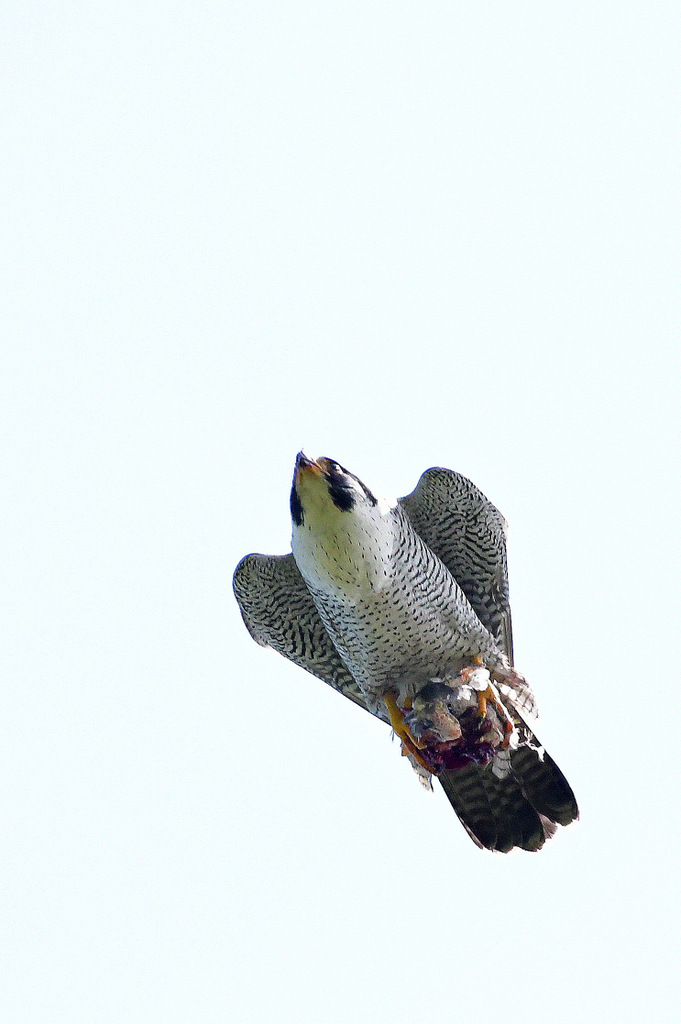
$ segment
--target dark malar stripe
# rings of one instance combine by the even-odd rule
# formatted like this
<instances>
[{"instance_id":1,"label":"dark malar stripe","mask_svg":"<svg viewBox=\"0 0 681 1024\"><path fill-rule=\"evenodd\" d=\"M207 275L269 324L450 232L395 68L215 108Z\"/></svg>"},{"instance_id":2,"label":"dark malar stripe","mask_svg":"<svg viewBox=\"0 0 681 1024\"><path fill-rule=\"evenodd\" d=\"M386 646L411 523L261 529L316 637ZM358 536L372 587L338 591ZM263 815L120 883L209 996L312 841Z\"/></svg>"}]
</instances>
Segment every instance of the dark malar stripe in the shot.
<instances>
[{"instance_id":1,"label":"dark malar stripe","mask_svg":"<svg viewBox=\"0 0 681 1024\"><path fill-rule=\"evenodd\" d=\"M294 484L291 490L290 501L291 516L294 523L298 527L302 525L304 521L303 507Z\"/></svg>"}]
</instances>

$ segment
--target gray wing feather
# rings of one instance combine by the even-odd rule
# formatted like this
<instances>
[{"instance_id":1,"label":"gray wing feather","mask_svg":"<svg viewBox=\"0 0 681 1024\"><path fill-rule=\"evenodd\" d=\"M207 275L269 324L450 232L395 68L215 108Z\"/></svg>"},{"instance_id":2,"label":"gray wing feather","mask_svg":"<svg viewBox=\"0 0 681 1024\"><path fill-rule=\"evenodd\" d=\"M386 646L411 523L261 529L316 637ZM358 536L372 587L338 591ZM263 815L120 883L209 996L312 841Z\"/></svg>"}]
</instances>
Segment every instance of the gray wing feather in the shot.
<instances>
[{"instance_id":1,"label":"gray wing feather","mask_svg":"<svg viewBox=\"0 0 681 1024\"><path fill-rule=\"evenodd\" d=\"M414 529L451 572L483 624L493 635L513 665L513 653L506 550L506 522L497 509L471 481L454 471L435 467L423 473L414 491L399 500Z\"/></svg>"},{"instance_id":2,"label":"gray wing feather","mask_svg":"<svg viewBox=\"0 0 681 1024\"><path fill-rule=\"evenodd\" d=\"M359 705L365 707L361 691L339 655L323 625L313 601L291 554L283 556L271 556L260 554L249 554L242 559L235 570L233 582L234 592L245 624L253 639L262 646L268 646L339 691Z\"/></svg>"}]
</instances>

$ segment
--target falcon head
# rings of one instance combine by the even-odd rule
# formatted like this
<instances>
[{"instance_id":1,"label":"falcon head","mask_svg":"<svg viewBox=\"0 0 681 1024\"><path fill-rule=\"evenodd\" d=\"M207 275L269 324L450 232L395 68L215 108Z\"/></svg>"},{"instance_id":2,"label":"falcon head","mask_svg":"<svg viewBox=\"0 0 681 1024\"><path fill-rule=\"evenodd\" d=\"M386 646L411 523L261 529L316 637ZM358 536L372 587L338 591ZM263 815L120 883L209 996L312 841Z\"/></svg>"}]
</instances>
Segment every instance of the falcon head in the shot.
<instances>
[{"instance_id":1,"label":"falcon head","mask_svg":"<svg viewBox=\"0 0 681 1024\"><path fill-rule=\"evenodd\" d=\"M297 456L291 493L291 513L293 526L292 549L297 564L308 584L325 588L341 586L346 589L384 577L392 555L393 529L386 504L378 499L358 478L332 459L324 457L313 460L301 452Z\"/></svg>"},{"instance_id":2,"label":"falcon head","mask_svg":"<svg viewBox=\"0 0 681 1024\"><path fill-rule=\"evenodd\" d=\"M297 456L291 495L291 512L294 526L303 526L306 512L312 515L329 515L334 507L339 512L348 512L360 505L377 506L377 500L371 492L358 478L332 459L324 457L314 460L310 459L301 451Z\"/></svg>"}]
</instances>

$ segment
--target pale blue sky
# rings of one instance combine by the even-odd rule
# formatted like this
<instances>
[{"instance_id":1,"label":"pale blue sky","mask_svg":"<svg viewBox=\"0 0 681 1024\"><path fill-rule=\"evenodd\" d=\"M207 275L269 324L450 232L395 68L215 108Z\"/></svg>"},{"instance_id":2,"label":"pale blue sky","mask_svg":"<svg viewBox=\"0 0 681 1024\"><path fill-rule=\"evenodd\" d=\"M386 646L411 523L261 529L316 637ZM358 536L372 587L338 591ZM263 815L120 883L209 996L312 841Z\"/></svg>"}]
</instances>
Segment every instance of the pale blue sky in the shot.
<instances>
[{"instance_id":1,"label":"pale blue sky","mask_svg":"<svg viewBox=\"0 0 681 1024\"><path fill-rule=\"evenodd\" d=\"M406 1021L673 1022L678 1005L678 757L676 747L679 545L679 6L671 3L300 3L26 3L3 15L3 313L4 602L2 756L4 841L0 846L3 1018L12 1024L260 1024L401 1024ZM583 818L537 854L488 855L472 846L441 793L423 794L385 726L247 637L231 594L232 568L246 551L285 552L289 543L288 493L295 454L299 448L339 459L379 493L406 494L427 465L442 464L470 475L508 518L516 661L538 693L542 738L575 787Z\"/></svg>"}]
</instances>

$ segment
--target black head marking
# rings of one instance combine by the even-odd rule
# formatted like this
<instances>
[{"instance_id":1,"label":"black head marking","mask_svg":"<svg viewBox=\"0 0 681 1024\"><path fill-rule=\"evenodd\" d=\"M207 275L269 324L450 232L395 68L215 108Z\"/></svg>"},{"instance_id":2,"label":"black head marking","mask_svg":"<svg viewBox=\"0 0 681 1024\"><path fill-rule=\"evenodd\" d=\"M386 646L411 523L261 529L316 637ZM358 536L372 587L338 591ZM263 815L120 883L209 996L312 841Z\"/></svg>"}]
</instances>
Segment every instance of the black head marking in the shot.
<instances>
[{"instance_id":1,"label":"black head marking","mask_svg":"<svg viewBox=\"0 0 681 1024\"><path fill-rule=\"evenodd\" d=\"M330 497L338 509L349 512L357 502L357 494L352 482L361 488L369 502L373 505L377 505L377 500L369 490L360 480L337 463L331 459L327 460L324 474L326 478Z\"/></svg>"},{"instance_id":2,"label":"black head marking","mask_svg":"<svg viewBox=\"0 0 681 1024\"><path fill-rule=\"evenodd\" d=\"M367 498L372 506L376 506L378 502L376 497L373 494L366 486L362 481L357 480L365 494Z\"/></svg>"},{"instance_id":3,"label":"black head marking","mask_svg":"<svg viewBox=\"0 0 681 1024\"><path fill-rule=\"evenodd\" d=\"M346 511L350 511L353 507L355 503L355 494L351 488L334 479L329 479L328 486L328 492L334 504L339 510Z\"/></svg>"},{"instance_id":4,"label":"black head marking","mask_svg":"<svg viewBox=\"0 0 681 1024\"><path fill-rule=\"evenodd\" d=\"M290 501L291 516L295 526L301 526L304 521L303 507L301 502L294 482L291 490Z\"/></svg>"}]
</instances>

